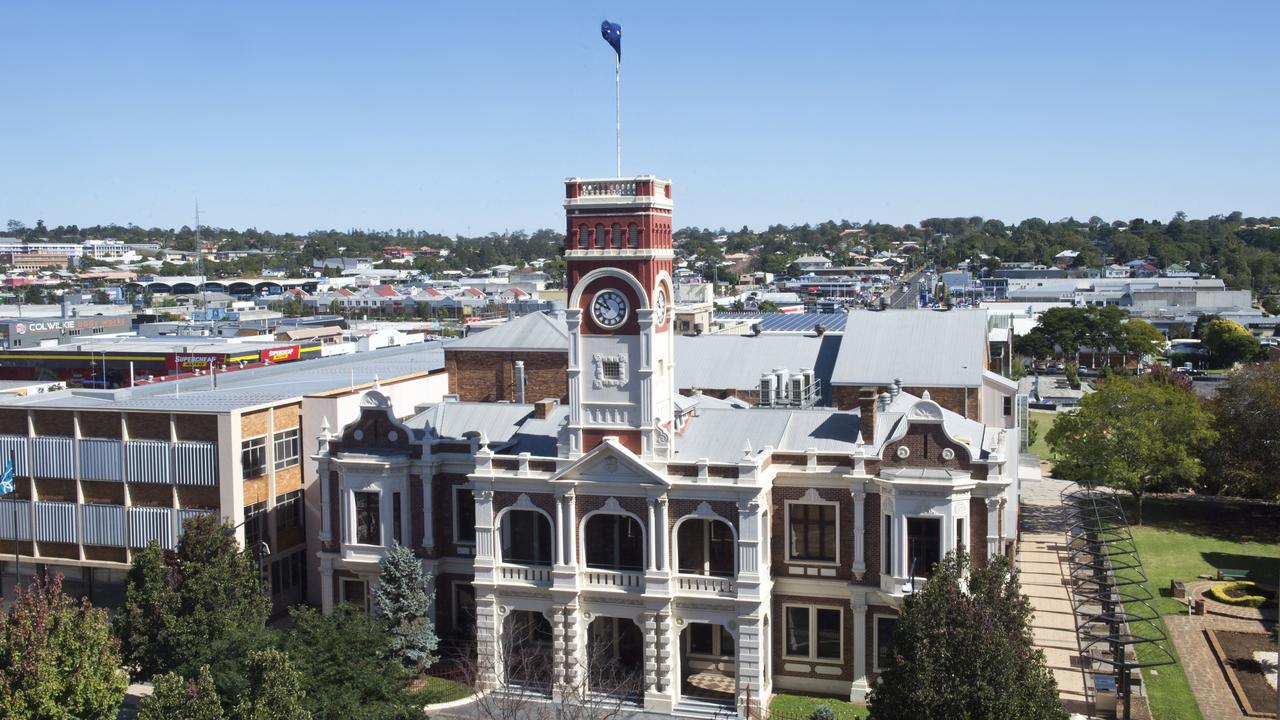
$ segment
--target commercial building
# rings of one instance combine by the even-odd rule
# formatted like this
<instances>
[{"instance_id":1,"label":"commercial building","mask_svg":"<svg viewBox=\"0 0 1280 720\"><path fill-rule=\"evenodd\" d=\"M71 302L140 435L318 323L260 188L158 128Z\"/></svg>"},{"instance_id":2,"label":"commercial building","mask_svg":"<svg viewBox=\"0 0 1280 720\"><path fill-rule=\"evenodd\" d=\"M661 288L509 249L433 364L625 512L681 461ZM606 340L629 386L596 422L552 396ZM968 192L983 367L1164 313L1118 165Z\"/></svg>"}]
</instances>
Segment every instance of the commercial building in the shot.
<instances>
[{"instance_id":1,"label":"commercial building","mask_svg":"<svg viewBox=\"0 0 1280 720\"><path fill-rule=\"evenodd\" d=\"M416 346L237 372L221 376L215 390L207 377L117 390L65 390L6 397L0 407L0 454L16 458L17 498L0 501L0 539L11 549L16 529L23 574L62 572L69 592L86 595L95 605L116 606L122 598L125 573L134 553L154 541L167 548L174 547L187 517L212 512L235 527L244 547L254 552L265 542L263 561L276 609L306 599L305 588L318 588L306 551L308 539L304 496L314 486L316 439L325 428L341 426L355 417L359 394L375 385L400 413L410 413L415 403L439 399L446 390L439 347ZM0 568L6 596L14 577L11 553Z\"/></svg>"},{"instance_id":2,"label":"commercial building","mask_svg":"<svg viewBox=\"0 0 1280 720\"><path fill-rule=\"evenodd\" d=\"M932 358L907 357L876 334L844 336L853 354L832 368L836 393L852 393L853 408L784 407L737 409L730 403L693 404L676 392L680 367L705 360L676 342L671 309L671 182L646 176L622 179L567 179L567 403L526 393L526 403L446 401L402 415L384 392L367 391L358 418L322 438L318 461L320 597L325 612L344 601L368 607L382 556L395 543L412 546L435 577L437 630L476 652L483 686L520 685L553 698L564 686L620 696L652 712L702 716L766 705L773 692L789 690L863 699L885 663L896 620L908 593L945 553L966 546L979 562L1016 550L1019 424L996 397L1013 399L1014 388L985 383L986 315L933 338ZM873 359L867 371L854 361L858 350Z\"/></svg>"}]
</instances>

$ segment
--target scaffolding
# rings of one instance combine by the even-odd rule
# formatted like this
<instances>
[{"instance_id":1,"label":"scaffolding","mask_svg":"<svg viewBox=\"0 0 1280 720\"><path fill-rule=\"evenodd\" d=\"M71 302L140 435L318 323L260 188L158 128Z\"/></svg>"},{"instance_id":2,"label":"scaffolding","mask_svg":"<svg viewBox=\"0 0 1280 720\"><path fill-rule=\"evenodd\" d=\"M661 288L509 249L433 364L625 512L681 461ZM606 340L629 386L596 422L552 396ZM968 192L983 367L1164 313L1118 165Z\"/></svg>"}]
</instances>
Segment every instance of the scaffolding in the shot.
<instances>
[{"instance_id":1,"label":"scaffolding","mask_svg":"<svg viewBox=\"0 0 1280 720\"><path fill-rule=\"evenodd\" d=\"M1080 661L1086 676L1086 695L1096 714L1110 711L1123 720L1130 720L1132 696L1145 694L1141 669L1177 663L1156 610L1152 607L1150 587L1118 496L1111 491L1076 485L1062 491L1062 503L1067 514L1066 549L1073 610L1080 650Z\"/></svg>"}]
</instances>

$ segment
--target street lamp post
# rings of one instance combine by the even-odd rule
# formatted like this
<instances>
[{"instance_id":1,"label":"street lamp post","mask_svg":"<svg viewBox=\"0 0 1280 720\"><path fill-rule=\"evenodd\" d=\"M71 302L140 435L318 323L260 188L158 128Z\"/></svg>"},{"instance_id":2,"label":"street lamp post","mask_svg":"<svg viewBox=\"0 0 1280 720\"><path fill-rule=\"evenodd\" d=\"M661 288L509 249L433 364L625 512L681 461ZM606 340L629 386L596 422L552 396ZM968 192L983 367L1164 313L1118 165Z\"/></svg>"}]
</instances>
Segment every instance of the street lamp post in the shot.
<instances>
[{"instance_id":1,"label":"street lamp post","mask_svg":"<svg viewBox=\"0 0 1280 720\"><path fill-rule=\"evenodd\" d=\"M259 592L263 593L264 557L272 553L269 544L265 541L260 541L253 546L256 551L258 564L258 578ZM231 527L224 527L223 532L225 537L234 537L237 529L242 528L250 519L261 520L255 516L254 518L248 518L236 525ZM242 552L246 552L250 549L246 547Z\"/></svg>"}]
</instances>

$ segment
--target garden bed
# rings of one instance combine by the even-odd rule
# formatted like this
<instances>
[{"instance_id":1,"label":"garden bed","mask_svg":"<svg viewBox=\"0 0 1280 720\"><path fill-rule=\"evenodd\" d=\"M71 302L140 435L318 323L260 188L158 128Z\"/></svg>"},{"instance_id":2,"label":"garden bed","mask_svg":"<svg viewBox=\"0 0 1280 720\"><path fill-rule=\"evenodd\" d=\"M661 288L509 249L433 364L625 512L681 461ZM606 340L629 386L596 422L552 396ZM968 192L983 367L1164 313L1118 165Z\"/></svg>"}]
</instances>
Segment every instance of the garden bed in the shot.
<instances>
[{"instance_id":1,"label":"garden bed","mask_svg":"<svg viewBox=\"0 0 1280 720\"><path fill-rule=\"evenodd\" d=\"M1206 630L1212 648L1244 713L1253 717L1277 717L1273 711L1277 702L1277 689L1266 676L1276 674L1276 646L1268 634L1218 630Z\"/></svg>"}]
</instances>

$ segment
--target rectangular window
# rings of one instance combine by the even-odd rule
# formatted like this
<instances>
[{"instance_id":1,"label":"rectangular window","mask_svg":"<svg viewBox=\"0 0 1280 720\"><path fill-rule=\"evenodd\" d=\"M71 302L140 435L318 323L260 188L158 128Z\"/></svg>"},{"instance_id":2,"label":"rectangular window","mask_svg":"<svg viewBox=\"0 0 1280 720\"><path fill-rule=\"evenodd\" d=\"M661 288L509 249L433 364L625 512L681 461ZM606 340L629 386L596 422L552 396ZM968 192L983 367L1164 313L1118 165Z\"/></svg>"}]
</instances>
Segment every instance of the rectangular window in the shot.
<instances>
[{"instance_id":1,"label":"rectangular window","mask_svg":"<svg viewBox=\"0 0 1280 720\"><path fill-rule=\"evenodd\" d=\"M393 539L397 545L402 545L401 515L402 511L401 504L401 493L397 492L392 494L392 507Z\"/></svg>"},{"instance_id":2,"label":"rectangular window","mask_svg":"<svg viewBox=\"0 0 1280 720\"><path fill-rule=\"evenodd\" d=\"M475 540L475 507L473 491L463 488L454 488L455 542L465 544L473 544Z\"/></svg>"},{"instance_id":3,"label":"rectangular window","mask_svg":"<svg viewBox=\"0 0 1280 720\"><path fill-rule=\"evenodd\" d=\"M884 536L883 567L882 571L884 574L893 575L893 530L892 515L886 514L884 517Z\"/></svg>"},{"instance_id":4,"label":"rectangular window","mask_svg":"<svg viewBox=\"0 0 1280 720\"><path fill-rule=\"evenodd\" d=\"M274 470L279 470L298 465L300 461L300 441L299 428L291 428L274 434Z\"/></svg>"},{"instance_id":5,"label":"rectangular window","mask_svg":"<svg viewBox=\"0 0 1280 720\"><path fill-rule=\"evenodd\" d=\"M372 492L354 492L356 531L355 543L369 545L381 545L380 522L380 494Z\"/></svg>"},{"instance_id":6,"label":"rectangular window","mask_svg":"<svg viewBox=\"0 0 1280 720\"><path fill-rule=\"evenodd\" d=\"M704 623L691 623L689 627L689 652L696 654L711 655L715 653L714 643L715 633L715 629L712 625Z\"/></svg>"},{"instance_id":7,"label":"rectangular window","mask_svg":"<svg viewBox=\"0 0 1280 720\"><path fill-rule=\"evenodd\" d=\"M835 562L837 558L837 543L836 504L801 504L797 503L788 506L790 529L790 555L793 560L825 562Z\"/></svg>"},{"instance_id":8,"label":"rectangular window","mask_svg":"<svg viewBox=\"0 0 1280 720\"><path fill-rule=\"evenodd\" d=\"M470 584L462 583L453 583L454 597L452 618L454 630L463 635L468 635L474 632L476 611L474 589Z\"/></svg>"},{"instance_id":9,"label":"rectangular window","mask_svg":"<svg viewBox=\"0 0 1280 720\"><path fill-rule=\"evenodd\" d=\"M258 478L266 473L266 437L260 437L242 441L242 479Z\"/></svg>"},{"instance_id":10,"label":"rectangular window","mask_svg":"<svg viewBox=\"0 0 1280 720\"><path fill-rule=\"evenodd\" d=\"M875 671L886 670L892 659L892 642L895 628L898 621L896 617L875 616Z\"/></svg>"},{"instance_id":11,"label":"rectangular window","mask_svg":"<svg viewBox=\"0 0 1280 720\"><path fill-rule=\"evenodd\" d=\"M956 521L956 545L958 548L967 546L967 542L965 536L965 522L963 518L958 518Z\"/></svg>"},{"instance_id":12,"label":"rectangular window","mask_svg":"<svg viewBox=\"0 0 1280 720\"><path fill-rule=\"evenodd\" d=\"M265 539L267 508L265 502L258 502L246 507L244 527L245 535L245 550L256 548Z\"/></svg>"},{"instance_id":13,"label":"rectangular window","mask_svg":"<svg viewBox=\"0 0 1280 720\"><path fill-rule=\"evenodd\" d=\"M278 532L292 528L303 528L305 521L303 490L297 490L278 497L275 506L276 526Z\"/></svg>"},{"instance_id":14,"label":"rectangular window","mask_svg":"<svg viewBox=\"0 0 1280 720\"><path fill-rule=\"evenodd\" d=\"M785 606L786 656L814 660L840 661L842 657L842 628L843 616L841 610L832 608Z\"/></svg>"},{"instance_id":15,"label":"rectangular window","mask_svg":"<svg viewBox=\"0 0 1280 720\"><path fill-rule=\"evenodd\" d=\"M1010 416L1013 411L1013 397L1003 397L1003 412L1004 416Z\"/></svg>"},{"instance_id":16,"label":"rectangular window","mask_svg":"<svg viewBox=\"0 0 1280 720\"><path fill-rule=\"evenodd\" d=\"M604 379L611 380L619 380L622 378L621 369L621 363L617 361L609 361L607 360L602 362L602 372Z\"/></svg>"},{"instance_id":17,"label":"rectangular window","mask_svg":"<svg viewBox=\"0 0 1280 720\"><path fill-rule=\"evenodd\" d=\"M937 518L907 518L908 542L907 546L909 571L913 577L929 577L935 564L941 560L941 520Z\"/></svg>"}]
</instances>

